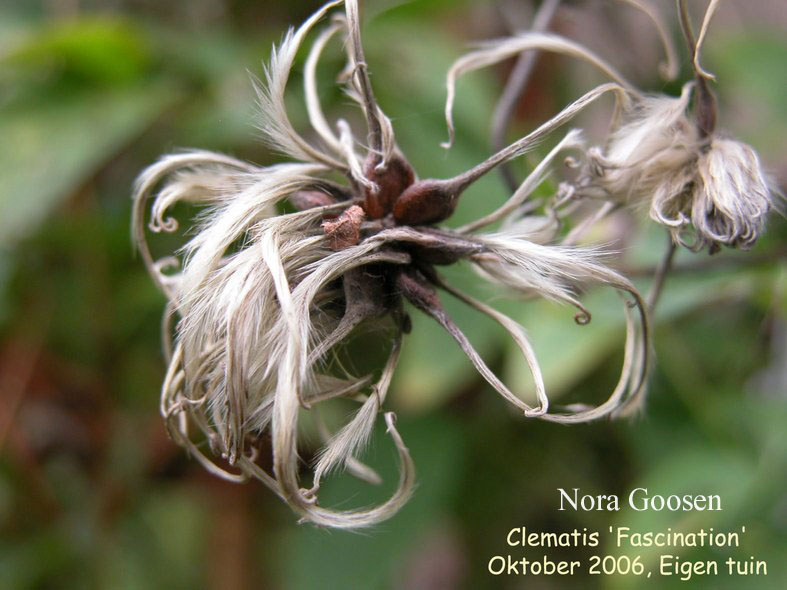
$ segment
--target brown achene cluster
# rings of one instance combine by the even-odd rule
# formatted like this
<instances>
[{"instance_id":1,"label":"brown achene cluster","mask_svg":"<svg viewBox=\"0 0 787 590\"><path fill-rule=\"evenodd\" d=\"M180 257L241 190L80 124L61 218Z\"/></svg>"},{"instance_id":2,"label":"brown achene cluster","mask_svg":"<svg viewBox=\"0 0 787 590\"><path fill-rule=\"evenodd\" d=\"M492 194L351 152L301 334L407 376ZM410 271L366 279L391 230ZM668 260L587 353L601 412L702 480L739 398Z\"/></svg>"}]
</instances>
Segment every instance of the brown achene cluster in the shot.
<instances>
[{"instance_id":1,"label":"brown achene cluster","mask_svg":"<svg viewBox=\"0 0 787 590\"><path fill-rule=\"evenodd\" d=\"M377 155L369 156L364 170L367 178L377 189L364 188L362 206L350 205L336 217L322 222L322 227L335 250L346 248L384 229L399 229L406 232L407 239L388 248L411 258L410 265L378 266L376 274L361 268L345 290L347 321L355 325L366 319L384 314L399 294L419 309L436 318L454 334L461 334L444 312L433 287L440 286L434 266L451 264L471 254L484 251L480 243L427 226L443 221L453 214L461 191L471 182L464 178L456 180L416 180L412 166L398 154L383 168ZM341 205L341 201L331 194L312 191L293 194L290 202L297 208L304 209L319 205ZM349 196L351 202L358 201Z\"/></svg>"}]
</instances>

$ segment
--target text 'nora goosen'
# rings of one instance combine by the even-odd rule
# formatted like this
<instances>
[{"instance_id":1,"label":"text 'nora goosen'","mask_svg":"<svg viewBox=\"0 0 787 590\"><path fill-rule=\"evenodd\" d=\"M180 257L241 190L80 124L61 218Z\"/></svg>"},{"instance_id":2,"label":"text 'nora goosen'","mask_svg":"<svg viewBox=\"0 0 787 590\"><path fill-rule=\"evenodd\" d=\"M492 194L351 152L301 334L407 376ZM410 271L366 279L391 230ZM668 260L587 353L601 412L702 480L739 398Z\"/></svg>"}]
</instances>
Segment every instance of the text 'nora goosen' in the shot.
<instances>
[{"instance_id":1,"label":"text 'nora goosen'","mask_svg":"<svg viewBox=\"0 0 787 590\"><path fill-rule=\"evenodd\" d=\"M628 496L628 506L635 511L653 510L658 511L722 511L720 495L671 495L649 494L648 488L635 488ZM569 492L562 488L558 488L559 496L559 510L564 511L569 509L585 511L620 511L620 502L617 495L580 495L579 488L574 488Z\"/></svg>"}]
</instances>

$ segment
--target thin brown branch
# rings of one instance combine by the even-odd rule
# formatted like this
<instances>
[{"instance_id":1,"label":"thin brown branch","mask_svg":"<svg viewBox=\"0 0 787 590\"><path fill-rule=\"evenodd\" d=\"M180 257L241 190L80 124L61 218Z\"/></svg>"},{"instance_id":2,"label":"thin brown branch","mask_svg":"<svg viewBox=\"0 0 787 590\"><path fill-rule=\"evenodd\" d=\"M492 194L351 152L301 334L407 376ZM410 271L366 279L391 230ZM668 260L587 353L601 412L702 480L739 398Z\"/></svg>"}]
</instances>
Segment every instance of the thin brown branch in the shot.
<instances>
[{"instance_id":1,"label":"thin brown branch","mask_svg":"<svg viewBox=\"0 0 787 590\"><path fill-rule=\"evenodd\" d=\"M787 259L787 248L781 248L768 252L735 256L715 256L673 265L670 272L684 274L699 272L709 272L729 268L736 268L742 266L759 266ZM652 277L658 272L658 266L652 267L623 267L617 270L626 276L634 278Z\"/></svg>"},{"instance_id":2,"label":"thin brown branch","mask_svg":"<svg viewBox=\"0 0 787 590\"><path fill-rule=\"evenodd\" d=\"M521 53L511 73L493 114L491 137L491 143L493 151L499 151L506 146L505 138L518 101L526 88L531 76L540 52L535 49ZM544 0L535 16L532 27L533 31L542 32L547 30L562 0ZM500 171L506 184L512 191L516 190L518 184L508 162L500 165Z\"/></svg>"},{"instance_id":3,"label":"thin brown branch","mask_svg":"<svg viewBox=\"0 0 787 590\"><path fill-rule=\"evenodd\" d=\"M653 314L663 289L664 284L673 264L675 253L677 249L677 245L672 239L671 235L667 233L668 244L665 253L660 263L656 268L654 276L654 281L648 294L646 299L648 311Z\"/></svg>"}]
</instances>

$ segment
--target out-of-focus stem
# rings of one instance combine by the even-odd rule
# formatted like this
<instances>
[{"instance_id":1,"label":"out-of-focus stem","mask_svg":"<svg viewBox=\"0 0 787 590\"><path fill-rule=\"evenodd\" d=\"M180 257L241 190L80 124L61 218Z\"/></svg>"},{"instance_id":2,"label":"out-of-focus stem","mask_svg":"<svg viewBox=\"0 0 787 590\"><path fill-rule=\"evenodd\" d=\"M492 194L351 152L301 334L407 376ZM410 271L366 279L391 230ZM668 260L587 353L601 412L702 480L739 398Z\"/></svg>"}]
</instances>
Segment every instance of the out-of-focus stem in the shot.
<instances>
[{"instance_id":1,"label":"out-of-focus stem","mask_svg":"<svg viewBox=\"0 0 787 590\"><path fill-rule=\"evenodd\" d=\"M506 134L517 103L527 85L539 55L538 50L530 50L522 53L514 67L498 102L493 116L491 136L491 142L493 151L499 151L506 145L505 140ZM542 32L548 28L562 0L544 0L535 17L532 28L533 31ZM499 169L506 184L511 191L516 190L518 184L508 163L504 163Z\"/></svg>"},{"instance_id":2,"label":"out-of-focus stem","mask_svg":"<svg viewBox=\"0 0 787 590\"><path fill-rule=\"evenodd\" d=\"M655 272L653 285L652 285L647 297L647 306L649 313L653 314L663 289L664 284L671 269L677 247L671 236L668 233L668 245L665 253Z\"/></svg>"}]
</instances>

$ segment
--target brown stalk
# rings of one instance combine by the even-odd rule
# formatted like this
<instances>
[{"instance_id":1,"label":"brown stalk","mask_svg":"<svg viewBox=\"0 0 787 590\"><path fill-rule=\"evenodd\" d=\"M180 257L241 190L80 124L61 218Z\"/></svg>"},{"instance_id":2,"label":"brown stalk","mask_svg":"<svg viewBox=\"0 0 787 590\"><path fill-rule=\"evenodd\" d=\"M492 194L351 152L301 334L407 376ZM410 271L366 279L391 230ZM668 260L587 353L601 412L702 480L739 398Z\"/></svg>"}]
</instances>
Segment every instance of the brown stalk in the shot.
<instances>
[{"instance_id":1,"label":"brown stalk","mask_svg":"<svg viewBox=\"0 0 787 590\"><path fill-rule=\"evenodd\" d=\"M696 95L695 114L697 126L703 138L708 137L714 133L717 117L717 106L716 99L709 87L706 75L697 69L697 44L685 0L677 0L680 25L688 47L696 82L697 93Z\"/></svg>"},{"instance_id":2,"label":"brown stalk","mask_svg":"<svg viewBox=\"0 0 787 590\"><path fill-rule=\"evenodd\" d=\"M495 109L493 116L491 138L492 150L498 151L505 147L505 135L515 111L516 105L527 86L539 56L539 50L530 50L522 53L519 57L510 75ZM542 32L547 30L562 0L544 0L535 16L531 31ZM500 168L500 172L506 185L513 191L517 189L518 184L508 163L503 163Z\"/></svg>"},{"instance_id":3,"label":"brown stalk","mask_svg":"<svg viewBox=\"0 0 787 590\"><path fill-rule=\"evenodd\" d=\"M656 306L663 290L664 284L672 266L677 247L670 234L667 234L668 240L667 248L662 259L656 269L654 275L654 280L646 300L648 311L653 314Z\"/></svg>"},{"instance_id":4,"label":"brown stalk","mask_svg":"<svg viewBox=\"0 0 787 590\"><path fill-rule=\"evenodd\" d=\"M533 409L512 394L487 365L465 335L452 320L443 307L434 288L429 284L430 280L419 270L411 268L400 273L397 278L397 286L402 294L410 303L433 319L451 335L482 377L499 393L508 401L524 412L529 414ZM427 268L423 270L429 274L434 273Z\"/></svg>"}]
</instances>

